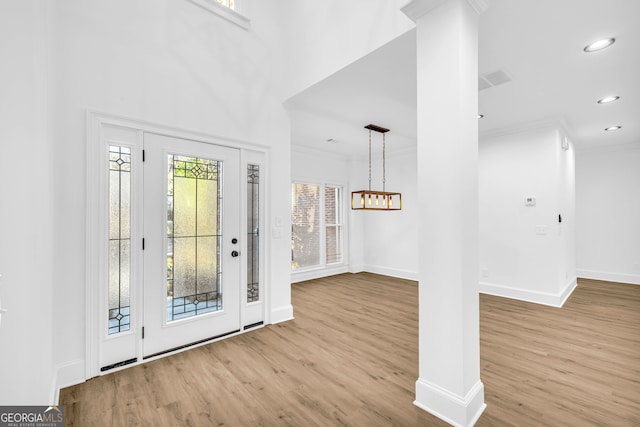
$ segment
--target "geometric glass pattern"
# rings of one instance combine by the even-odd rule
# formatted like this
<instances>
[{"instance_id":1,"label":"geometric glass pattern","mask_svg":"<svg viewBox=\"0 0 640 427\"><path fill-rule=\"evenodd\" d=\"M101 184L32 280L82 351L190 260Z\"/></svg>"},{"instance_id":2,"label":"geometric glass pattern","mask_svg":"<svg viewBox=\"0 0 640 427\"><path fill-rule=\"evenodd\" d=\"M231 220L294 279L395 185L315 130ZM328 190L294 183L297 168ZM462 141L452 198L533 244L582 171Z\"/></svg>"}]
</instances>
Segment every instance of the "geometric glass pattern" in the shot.
<instances>
[{"instance_id":1,"label":"geometric glass pattern","mask_svg":"<svg viewBox=\"0 0 640 427\"><path fill-rule=\"evenodd\" d=\"M171 321L195 316L222 309L221 260L221 215L222 193L221 179L222 162L214 160L168 154L167 233L167 320Z\"/></svg>"},{"instance_id":2,"label":"geometric glass pattern","mask_svg":"<svg viewBox=\"0 0 640 427\"><path fill-rule=\"evenodd\" d=\"M247 169L247 248L248 253L247 262L247 303L255 302L260 300L260 289L259 252L259 165L248 164Z\"/></svg>"},{"instance_id":3,"label":"geometric glass pattern","mask_svg":"<svg viewBox=\"0 0 640 427\"><path fill-rule=\"evenodd\" d=\"M109 146L109 260L108 283L108 334L114 334L130 330L130 260L131 238L130 228L131 210L131 152L130 148L119 146Z\"/></svg>"}]
</instances>

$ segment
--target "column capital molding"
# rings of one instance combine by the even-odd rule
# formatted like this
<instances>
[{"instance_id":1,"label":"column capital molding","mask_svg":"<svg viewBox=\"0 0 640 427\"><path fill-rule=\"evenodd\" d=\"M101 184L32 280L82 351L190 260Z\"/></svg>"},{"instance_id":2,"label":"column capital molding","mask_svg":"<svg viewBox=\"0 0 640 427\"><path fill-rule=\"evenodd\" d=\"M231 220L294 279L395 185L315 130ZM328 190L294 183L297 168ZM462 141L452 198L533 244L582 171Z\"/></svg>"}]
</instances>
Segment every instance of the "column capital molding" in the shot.
<instances>
[{"instance_id":1,"label":"column capital molding","mask_svg":"<svg viewBox=\"0 0 640 427\"><path fill-rule=\"evenodd\" d=\"M415 22L423 16L446 2L452 0L411 0L401 8L401 11L407 15L411 20ZM485 11L489 7L488 0L465 0L468 5L479 15Z\"/></svg>"}]
</instances>

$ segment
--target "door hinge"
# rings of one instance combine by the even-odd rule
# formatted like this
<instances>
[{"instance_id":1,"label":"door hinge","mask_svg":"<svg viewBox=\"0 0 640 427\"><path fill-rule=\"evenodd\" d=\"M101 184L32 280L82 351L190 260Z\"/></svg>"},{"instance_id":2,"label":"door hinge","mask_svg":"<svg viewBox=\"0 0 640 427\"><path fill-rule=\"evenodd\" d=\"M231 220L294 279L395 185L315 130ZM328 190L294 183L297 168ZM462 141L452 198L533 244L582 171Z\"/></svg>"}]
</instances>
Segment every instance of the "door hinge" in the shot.
<instances>
[{"instance_id":1,"label":"door hinge","mask_svg":"<svg viewBox=\"0 0 640 427\"><path fill-rule=\"evenodd\" d=\"M143 148L142 153L142 161L145 162L146 158L145 151Z\"/></svg>"},{"instance_id":2,"label":"door hinge","mask_svg":"<svg viewBox=\"0 0 640 427\"><path fill-rule=\"evenodd\" d=\"M145 250L145 238L142 238L142 250Z\"/></svg>"},{"instance_id":3,"label":"door hinge","mask_svg":"<svg viewBox=\"0 0 640 427\"><path fill-rule=\"evenodd\" d=\"M142 339L146 338L145 337L145 328L143 325L142 330Z\"/></svg>"}]
</instances>

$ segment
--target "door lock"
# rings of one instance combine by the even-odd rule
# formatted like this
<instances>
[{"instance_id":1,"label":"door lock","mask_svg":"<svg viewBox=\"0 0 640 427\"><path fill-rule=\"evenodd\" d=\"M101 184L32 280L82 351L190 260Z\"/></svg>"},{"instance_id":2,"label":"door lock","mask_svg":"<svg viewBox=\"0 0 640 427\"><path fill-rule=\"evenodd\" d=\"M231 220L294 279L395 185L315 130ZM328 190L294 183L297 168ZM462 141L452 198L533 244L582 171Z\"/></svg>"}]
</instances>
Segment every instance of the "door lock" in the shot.
<instances>
[{"instance_id":1,"label":"door lock","mask_svg":"<svg viewBox=\"0 0 640 427\"><path fill-rule=\"evenodd\" d=\"M231 256L233 257L237 257L239 256L239 252L235 250L231 252Z\"/></svg>"}]
</instances>

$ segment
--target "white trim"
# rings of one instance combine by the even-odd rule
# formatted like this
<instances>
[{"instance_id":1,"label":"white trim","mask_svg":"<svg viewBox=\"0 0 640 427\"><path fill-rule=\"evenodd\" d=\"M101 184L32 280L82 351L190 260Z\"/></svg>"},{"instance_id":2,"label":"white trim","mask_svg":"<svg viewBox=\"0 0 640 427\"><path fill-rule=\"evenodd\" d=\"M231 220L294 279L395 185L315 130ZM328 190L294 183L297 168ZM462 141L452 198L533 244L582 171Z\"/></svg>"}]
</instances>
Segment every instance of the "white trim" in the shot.
<instances>
[{"instance_id":1,"label":"white trim","mask_svg":"<svg viewBox=\"0 0 640 427\"><path fill-rule=\"evenodd\" d=\"M463 427L473 426L477 421L487 406L484 402L484 384L479 379L464 397L459 396L422 378L418 378L416 382L416 398L413 404L454 426Z\"/></svg>"},{"instance_id":2,"label":"white trim","mask_svg":"<svg viewBox=\"0 0 640 427\"><path fill-rule=\"evenodd\" d=\"M546 130L559 130L568 136L570 140L576 141L576 139L572 130L565 120L559 117L553 117L544 119L524 122L502 128L479 132L479 143L482 143L484 140L532 132Z\"/></svg>"},{"instance_id":3,"label":"white trim","mask_svg":"<svg viewBox=\"0 0 640 427\"><path fill-rule=\"evenodd\" d=\"M401 8L401 11L414 22L446 2L448 0L411 0ZM466 0L466 3L479 15L488 9L488 4L486 0Z\"/></svg>"},{"instance_id":4,"label":"white trim","mask_svg":"<svg viewBox=\"0 0 640 427\"><path fill-rule=\"evenodd\" d=\"M191 130L169 124L164 125L137 118L124 116L102 112L97 110L87 110L87 114L88 120L95 118L97 125L106 124L110 124L116 126L133 129L165 136L194 140L239 149L251 149L255 151L268 152L270 147L266 145L230 137ZM99 132L99 125L97 129Z\"/></svg>"},{"instance_id":5,"label":"white trim","mask_svg":"<svg viewBox=\"0 0 640 427\"><path fill-rule=\"evenodd\" d=\"M291 283L297 283L305 281L341 274L349 272L348 266L344 264L340 264L335 266L329 265L325 267L319 267L300 271L296 271L291 273Z\"/></svg>"},{"instance_id":6,"label":"white trim","mask_svg":"<svg viewBox=\"0 0 640 427\"><path fill-rule=\"evenodd\" d=\"M521 289L508 286L485 282L479 282L479 292L486 294L540 304L554 307L561 308L576 287L576 279L572 278L559 293L551 293L535 291L527 289Z\"/></svg>"},{"instance_id":7,"label":"white trim","mask_svg":"<svg viewBox=\"0 0 640 427\"><path fill-rule=\"evenodd\" d=\"M214 0L189 0L193 3L222 18L236 25L245 30L249 30L250 26L250 21L248 18L232 9L219 4Z\"/></svg>"},{"instance_id":8,"label":"white trim","mask_svg":"<svg viewBox=\"0 0 640 427\"><path fill-rule=\"evenodd\" d=\"M242 303L241 316L241 326L261 321L267 324L265 311L267 295L267 291L265 271L266 259L266 224L267 178L267 153L253 150L242 149L241 154L241 168L244 172L244 178L241 184L243 188L241 197L247 201L247 190L246 173L248 165L256 165L259 169L258 194L258 209L259 213L258 226L258 252L259 258L258 262L259 274L259 297L257 301L247 303L248 264L250 261L248 255L245 259L241 273L241 299ZM241 253L248 254L248 233L246 220L241 222ZM242 208L241 217L246 219L248 215L248 203L242 202ZM260 305L260 319L254 318L256 305Z\"/></svg>"},{"instance_id":9,"label":"white trim","mask_svg":"<svg viewBox=\"0 0 640 427\"><path fill-rule=\"evenodd\" d=\"M604 153L617 152L633 150L640 150L640 141L635 143L618 144L610 145L585 147L579 146L576 147L576 154L581 155L579 154Z\"/></svg>"},{"instance_id":10,"label":"white trim","mask_svg":"<svg viewBox=\"0 0 640 427\"><path fill-rule=\"evenodd\" d=\"M100 254L99 245L100 217L99 210L96 206L101 194L100 188L104 185L106 178L99 174L95 175L88 171L95 171L99 165L101 142L101 118L90 111L86 111L87 131L86 158L87 170L85 192L87 198L85 210L86 222L85 227L86 241L85 296L85 379L93 377L97 370L99 347L99 339L94 336L98 330L97 321L95 313L99 311L99 304L97 296L98 285L91 285L100 275Z\"/></svg>"},{"instance_id":11,"label":"white trim","mask_svg":"<svg viewBox=\"0 0 640 427\"><path fill-rule=\"evenodd\" d=\"M401 11L410 19L415 22L423 16L435 9L447 1L445 0L411 0L401 8Z\"/></svg>"},{"instance_id":12,"label":"white trim","mask_svg":"<svg viewBox=\"0 0 640 427\"><path fill-rule=\"evenodd\" d=\"M271 310L270 317L270 324L275 324L295 319L294 318L293 313L293 307L290 303L286 305L282 306Z\"/></svg>"},{"instance_id":13,"label":"white trim","mask_svg":"<svg viewBox=\"0 0 640 427\"><path fill-rule=\"evenodd\" d=\"M371 273L409 280L418 281L419 277L418 272L408 270L392 268L388 267L365 264L363 270Z\"/></svg>"},{"instance_id":14,"label":"white trim","mask_svg":"<svg viewBox=\"0 0 640 427\"><path fill-rule=\"evenodd\" d=\"M60 364L54 367L52 383L52 398L51 402L55 404L59 404L59 397L61 389L85 382L84 371L85 373L85 361L81 359L78 359Z\"/></svg>"},{"instance_id":15,"label":"white trim","mask_svg":"<svg viewBox=\"0 0 640 427\"><path fill-rule=\"evenodd\" d=\"M627 284L640 285L640 274L631 274L608 272L589 270L582 269L578 269L577 274L579 278L598 280Z\"/></svg>"}]
</instances>

